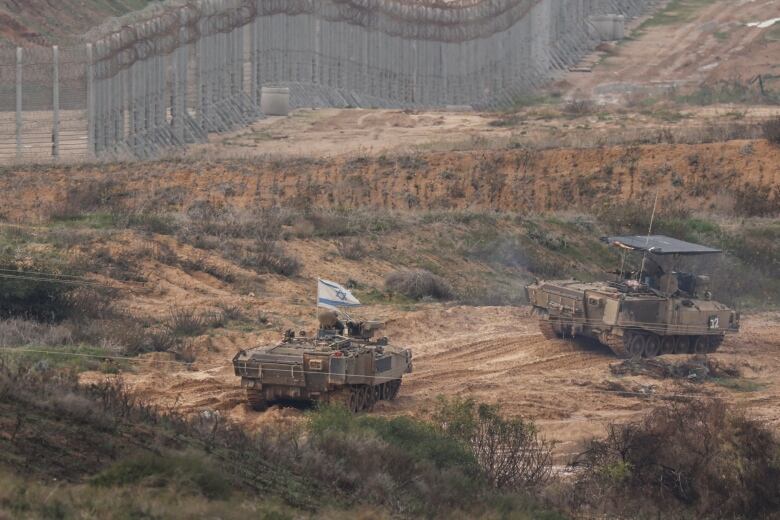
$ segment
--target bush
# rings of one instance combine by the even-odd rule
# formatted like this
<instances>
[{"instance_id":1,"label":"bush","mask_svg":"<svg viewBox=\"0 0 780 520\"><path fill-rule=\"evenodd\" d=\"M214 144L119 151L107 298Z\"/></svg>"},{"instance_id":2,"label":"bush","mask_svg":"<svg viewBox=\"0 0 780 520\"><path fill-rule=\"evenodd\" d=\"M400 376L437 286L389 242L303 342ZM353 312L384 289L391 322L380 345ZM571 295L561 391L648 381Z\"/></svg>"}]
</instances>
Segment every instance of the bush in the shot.
<instances>
[{"instance_id":1,"label":"bush","mask_svg":"<svg viewBox=\"0 0 780 520\"><path fill-rule=\"evenodd\" d=\"M172 306L169 311L169 315L168 319L165 323L165 327L175 336L198 336L204 333L208 329L209 325L208 319L203 313L192 308L176 306Z\"/></svg>"},{"instance_id":2,"label":"bush","mask_svg":"<svg viewBox=\"0 0 780 520\"><path fill-rule=\"evenodd\" d=\"M172 486L181 491L193 494L199 494L210 499L225 499L230 496L232 486L229 478L215 467L215 461L209 460L201 454L193 452L171 453L162 455L150 453L143 453L118 461L109 468L95 476L91 481L94 486L114 486L143 483L160 488Z\"/></svg>"},{"instance_id":3,"label":"bush","mask_svg":"<svg viewBox=\"0 0 780 520\"><path fill-rule=\"evenodd\" d=\"M735 213L740 216L755 217L765 217L780 214L780 189L776 186L761 186L749 184L745 184L744 186L736 188L734 192L735 201L734 208Z\"/></svg>"},{"instance_id":4,"label":"bush","mask_svg":"<svg viewBox=\"0 0 780 520\"><path fill-rule=\"evenodd\" d=\"M336 242L336 247L340 255L346 259L355 260L360 260L366 256L366 251L362 238L344 238Z\"/></svg>"},{"instance_id":5,"label":"bush","mask_svg":"<svg viewBox=\"0 0 780 520\"><path fill-rule=\"evenodd\" d=\"M461 441L448 435L429 424L409 417L385 418L352 415L344 407L326 407L311 416L309 426L311 441L302 452L302 463L307 472L320 480L334 483L341 491L353 496L361 496L375 503L386 505L396 512L414 516L440 516L453 508L470 506L478 500L478 495L485 485L473 456Z\"/></svg>"},{"instance_id":6,"label":"bush","mask_svg":"<svg viewBox=\"0 0 780 520\"><path fill-rule=\"evenodd\" d=\"M519 418L507 418L501 415L499 405L478 404L472 400L455 399L450 401L440 398L438 405L433 418L439 429L449 437L462 440L471 450L482 471L493 486L500 489L522 489L538 486L545 483L551 478L552 468L552 444L540 437L534 424Z\"/></svg>"},{"instance_id":7,"label":"bush","mask_svg":"<svg viewBox=\"0 0 780 520\"><path fill-rule=\"evenodd\" d=\"M115 194L118 184L114 179L102 179L100 180L90 180L77 183L68 188L63 200L53 206L50 210L50 218L64 220L79 218L85 214L105 209L119 209L118 199L121 197Z\"/></svg>"},{"instance_id":8,"label":"bush","mask_svg":"<svg viewBox=\"0 0 780 520\"><path fill-rule=\"evenodd\" d=\"M705 400L660 407L640 421L609 425L606 439L592 440L573 465L576 475L574 507L622 516L637 511L637 502L626 497L643 497L657 509L669 511L690 508L698 518L763 518L780 513L780 444L767 426L755 420L729 412L721 401Z\"/></svg>"},{"instance_id":9,"label":"bush","mask_svg":"<svg viewBox=\"0 0 780 520\"><path fill-rule=\"evenodd\" d=\"M388 275L385 280L385 288L389 291L399 293L407 297L417 300L425 298L431 298L439 300L445 300L453 298L453 291L449 283L440 277L424 269L408 270L396 271Z\"/></svg>"},{"instance_id":10,"label":"bush","mask_svg":"<svg viewBox=\"0 0 780 520\"><path fill-rule=\"evenodd\" d=\"M20 317L42 321L58 322L68 318L79 319L83 317L96 318L110 314L111 300L114 296L111 291L82 286L80 280L72 277L78 275L78 271L68 264L55 258L35 257L27 259L24 264L11 257L0 254L0 269L3 275L0 279L0 295L2 302L0 313L4 317Z\"/></svg>"},{"instance_id":11,"label":"bush","mask_svg":"<svg viewBox=\"0 0 780 520\"><path fill-rule=\"evenodd\" d=\"M565 104L563 108L564 113L570 116L579 117L591 114L594 109L594 105L592 101L587 99L573 99Z\"/></svg>"},{"instance_id":12,"label":"bush","mask_svg":"<svg viewBox=\"0 0 780 520\"><path fill-rule=\"evenodd\" d=\"M18 318L11 318L11 319L0 321L0 347L37 346L49 347L71 345L73 341L71 330L67 326L60 324L49 324Z\"/></svg>"},{"instance_id":13,"label":"bush","mask_svg":"<svg viewBox=\"0 0 780 520\"><path fill-rule=\"evenodd\" d=\"M242 267L248 268L260 273L271 273L289 277L297 274L301 268L300 262L295 258L286 254L278 245L258 243L254 247L238 252L239 262Z\"/></svg>"},{"instance_id":14,"label":"bush","mask_svg":"<svg viewBox=\"0 0 780 520\"><path fill-rule=\"evenodd\" d=\"M763 128L763 133L765 138L771 143L780 146L780 117L777 117L764 123Z\"/></svg>"}]
</instances>

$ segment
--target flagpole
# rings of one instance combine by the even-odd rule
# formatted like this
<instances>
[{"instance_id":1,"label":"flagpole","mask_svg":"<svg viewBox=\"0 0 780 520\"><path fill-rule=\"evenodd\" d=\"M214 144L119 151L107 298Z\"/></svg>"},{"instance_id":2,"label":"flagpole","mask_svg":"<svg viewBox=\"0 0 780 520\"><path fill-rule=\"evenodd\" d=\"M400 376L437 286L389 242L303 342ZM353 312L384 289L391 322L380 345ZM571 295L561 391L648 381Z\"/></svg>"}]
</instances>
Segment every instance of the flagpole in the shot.
<instances>
[{"instance_id":1,"label":"flagpole","mask_svg":"<svg viewBox=\"0 0 780 520\"><path fill-rule=\"evenodd\" d=\"M320 327L319 320L319 312L320 290L321 280L318 276L317 281L317 287L315 307L315 315L316 331L315 336L319 337L319 331Z\"/></svg>"}]
</instances>

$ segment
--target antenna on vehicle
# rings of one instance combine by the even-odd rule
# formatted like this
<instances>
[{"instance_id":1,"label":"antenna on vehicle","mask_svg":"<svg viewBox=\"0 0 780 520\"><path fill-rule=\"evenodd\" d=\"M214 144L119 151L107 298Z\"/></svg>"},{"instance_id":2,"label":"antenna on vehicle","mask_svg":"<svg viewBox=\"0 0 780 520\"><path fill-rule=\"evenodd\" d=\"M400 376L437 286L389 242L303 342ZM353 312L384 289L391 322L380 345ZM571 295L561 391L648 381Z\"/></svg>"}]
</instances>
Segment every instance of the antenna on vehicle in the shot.
<instances>
[{"instance_id":1,"label":"antenna on vehicle","mask_svg":"<svg viewBox=\"0 0 780 520\"><path fill-rule=\"evenodd\" d=\"M624 273L625 267L626 254L626 250L627 249L621 248L621 264L619 277L617 281L619 282L623 280Z\"/></svg>"},{"instance_id":2,"label":"antenna on vehicle","mask_svg":"<svg viewBox=\"0 0 780 520\"><path fill-rule=\"evenodd\" d=\"M650 237L651 236L656 212L659 195L659 191L657 191L656 194L648 232L646 239L645 249L642 260L641 267L637 275L638 281L641 281L641 277L644 270L647 256Z\"/></svg>"}]
</instances>

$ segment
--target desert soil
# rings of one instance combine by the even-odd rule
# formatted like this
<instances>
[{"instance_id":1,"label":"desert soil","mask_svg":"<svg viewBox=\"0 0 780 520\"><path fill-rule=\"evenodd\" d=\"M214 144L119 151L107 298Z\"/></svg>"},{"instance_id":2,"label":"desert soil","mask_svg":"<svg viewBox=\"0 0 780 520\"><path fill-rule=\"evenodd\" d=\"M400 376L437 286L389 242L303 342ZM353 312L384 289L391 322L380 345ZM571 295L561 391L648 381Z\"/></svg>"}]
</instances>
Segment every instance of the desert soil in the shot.
<instances>
[{"instance_id":1,"label":"desert soil","mask_svg":"<svg viewBox=\"0 0 780 520\"><path fill-rule=\"evenodd\" d=\"M119 188L123 196L115 201L141 211L181 211L197 200L208 200L241 208L273 207L380 208L391 210L482 210L527 213L551 211L588 211L617 201L651 203L657 192L661 195L662 207L731 213L740 194L756 192L774 196L780 184L780 149L763 140L694 145L655 145L575 149L446 152L366 158L212 161L169 161L144 164L141 168L131 163L100 165L8 168L0 171L0 191L15 194L6 200L0 212L10 222L29 222L48 217L52 208L64 203L69 189L100 181Z\"/></svg>"},{"instance_id":2,"label":"desert soil","mask_svg":"<svg viewBox=\"0 0 780 520\"><path fill-rule=\"evenodd\" d=\"M406 376L399 397L393 402L378 404L373 413L386 416L405 414L424 416L435 406L437 396L472 397L482 402L499 403L507 414L534 419L547 438L557 441L556 452L561 462L576 453L586 439L602 434L607 423L635 418L659 404L679 400L721 398L776 427L780 427L780 313L765 313L745 317L742 334L728 338L714 359L740 369L747 386L735 391L712 381L702 383L655 379L643 376L613 376L609 365L620 362L605 349L559 340L544 340L526 307L472 307L430 304L406 311L387 306L366 306L360 314L387 320L387 334L395 344L410 346L414 352L414 373ZM238 378L233 375L231 360L237 350L279 340L279 331L270 329L260 332L221 331L197 341L198 359L189 369L157 354L142 359L137 368L120 376L136 395L165 408L176 408L185 413L218 412L252 430L270 422L302 420L306 410L278 405L263 414L247 410ZM290 288L293 296L286 302L246 297L254 306L274 310L274 320L296 329L314 329L313 308L298 288ZM106 375L91 372L84 376L85 381L101 380ZM680 356L663 356L672 361Z\"/></svg>"},{"instance_id":3,"label":"desert soil","mask_svg":"<svg viewBox=\"0 0 780 520\"><path fill-rule=\"evenodd\" d=\"M774 0L682 0L670 3L678 8L664 11L662 18L652 14L631 23L631 38L616 45L606 45L583 60L581 67L585 69L594 66L591 72L569 74L557 85L571 94L612 100L633 92L651 92L671 86L695 85L722 80L747 82L760 74L780 81L780 62L776 59L780 52L780 23L766 26L749 26L780 17L780 3Z\"/></svg>"},{"instance_id":4,"label":"desert soil","mask_svg":"<svg viewBox=\"0 0 780 520\"><path fill-rule=\"evenodd\" d=\"M520 109L510 122L502 123L502 114L473 112L379 110L357 109L298 109L288 117L272 117L257 121L248 128L224 135L211 135L208 143L192 146L186 157L200 159L262 157L280 159L291 157L315 157L320 158L380 156L390 154L441 151L445 152L509 148L545 149L557 143L563 147L594 147L650 138L661 131L672 131L695 140L697 134L710 127L738 123L759 125L769 117L780 114L780 106L750 106L725 104L705 107L661 108L643 111L594 107L590 114L573 117L560 114L560 109L542 106Z\"/></svg>"}]
</instances>

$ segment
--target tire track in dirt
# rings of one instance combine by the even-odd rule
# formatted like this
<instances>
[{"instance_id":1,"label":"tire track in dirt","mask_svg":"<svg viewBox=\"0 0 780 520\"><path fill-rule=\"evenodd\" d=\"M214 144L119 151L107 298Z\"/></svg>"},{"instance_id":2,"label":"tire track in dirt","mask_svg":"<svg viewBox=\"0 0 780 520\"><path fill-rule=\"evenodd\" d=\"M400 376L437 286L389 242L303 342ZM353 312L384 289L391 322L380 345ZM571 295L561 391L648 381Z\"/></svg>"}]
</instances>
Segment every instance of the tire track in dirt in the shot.
<instances>
[{"instance_id":1,"label":"tire track in dirt","mask_svg":"<svg viewBox=\"0 0 780 520\"><path fill-rule=\"evenodd\" d=\"M517 311L462 307L455 309L430 306L421 311L404 311L388 308L378 309L403 329L404 345L410 345L415 353L415 371L405 377L397 401L380 403L373 412L380 416L414 415L426 417L438 395L470 397L480 402L500 404L505 414L533 419L548 438L560 442L556 450L560 457L577 450L583 439L603 435L606 423L633 419L665 401L664 394L678 394L695 398L718 396L772 425L780 425L780 345L780 315L745 317L743 334L727 340L722 351L713 356L719 361L741 367L747 381L756 381L756 388L740 392L711 382L695 384L636 376L615 377L611 374L610 365L620 361L607 351L561 340L547 340L535 331L536 320ZM122 378L135 395L165 409L175 409L187 415L215 411L251 430L277 420L301 420L302 411L282 407L272 413L256 413L246 409L244 393L229 364L234 352L250 342L269 339L234 331L222 331L197 343L211 346L198 352L198 361L189 369L171 370L170 365L145 366L137 372L124 374ZM651 386L656 394L641 396L605 391L607 381L630 387ZM467 315L475 325L469 332L463 332L462 322ZM436 321L436 337L432 339L429 324ZM94 380L105 378L105 374L95 374Z\"/></svg>"}]
</instances>

